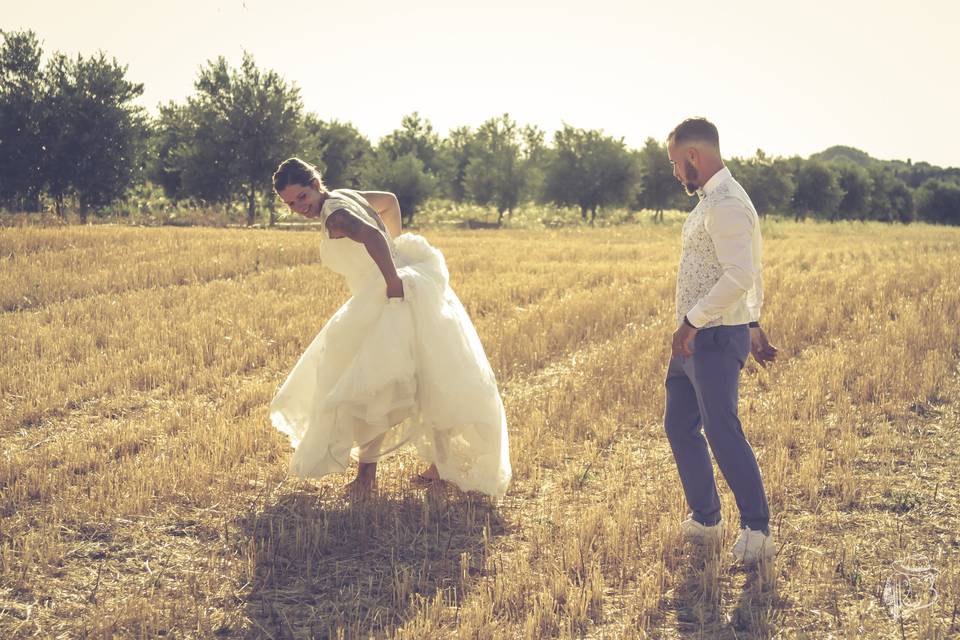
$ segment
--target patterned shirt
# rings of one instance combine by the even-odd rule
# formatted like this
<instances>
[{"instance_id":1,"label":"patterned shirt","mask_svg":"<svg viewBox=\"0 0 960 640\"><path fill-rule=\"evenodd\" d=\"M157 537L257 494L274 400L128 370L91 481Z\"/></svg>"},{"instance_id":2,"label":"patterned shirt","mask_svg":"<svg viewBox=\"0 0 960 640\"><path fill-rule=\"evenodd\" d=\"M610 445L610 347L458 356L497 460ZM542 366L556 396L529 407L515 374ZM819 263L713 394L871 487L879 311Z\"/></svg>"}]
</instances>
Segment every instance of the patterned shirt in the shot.
<instances>
[{"instance_id":1,"label":"patterned shirt","mask_svg":"<svg viewBox=\"0 0 960 640\"><path fill-rule=\"evenodd\" d=\"M741 186L725 166L710 178L698 194L701 199L684 224L682 235L682 252L678 271L676 295L677 327L682 323L684 315L698 328L743 324L759 320L763 299L761 255L762 245L759 220L753 204Z\"/></svg>"}]
</instances>

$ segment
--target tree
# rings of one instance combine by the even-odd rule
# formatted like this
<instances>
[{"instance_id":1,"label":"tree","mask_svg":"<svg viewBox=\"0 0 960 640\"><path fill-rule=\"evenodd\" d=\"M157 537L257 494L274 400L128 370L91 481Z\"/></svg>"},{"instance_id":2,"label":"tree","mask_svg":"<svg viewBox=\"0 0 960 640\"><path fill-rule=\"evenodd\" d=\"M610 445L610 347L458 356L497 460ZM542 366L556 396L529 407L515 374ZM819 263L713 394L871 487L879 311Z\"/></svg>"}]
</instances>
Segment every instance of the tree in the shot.
<instances>
[{"instance_id":1,"label":"tree","mask_svg":"<svg viewBox=\"0 0 960 640\"><path fill-rule=\"evenodd\" d=\"M184 156L188 153L193 133L189 110L186 106L171 102L160 106L158 118L151 123L148 141L149 150L146 168L148 179L161 187L167 197L175 201L185 197L183 182Z\"/></svg>"},{"instance_id":2,"label":"tree","mask_svg":"<svg viewBox=\"0 0 960 640\"><path fill-rule=\"evenodd\" d=\"M841 217L862 220L866 217L869 210L872 185L868 171L862 167L849 161L837 161L833 165L838 174L838 183L844 194L838 205L837 212Z\"/></svg>"},{"instance_id":3,"label":"tree","mask_svg":"<svg viewBox=\"0 0 960 640\"><path fill-rule=\"evenodd\" d=\"M421 160L411 153L395 159L381 151L371 166L370 173L370 183L372 188L383 189L393 192L398 198L404 223L408 225L412 223L416 210L420 204L433 194L436 187L436 178L427 172Z\"/></svg>"},{"instance_id":4,"label":"tree","mask_svg":"<svg viewBox=\"0 0 960 640\"><path fill-rule=\"evenodd\" d=\"M232 97L228 120L234 127L234 147L237 153L235 171L248 205L247 224L252 225L255 219L257 194L263 194L269 197L271 187L267 176L271 175L282 160L289 156L296 145L302 110L298 87L290 86L274 71L261 72L255 65L252 55L245 52L240 72L231 75Z\"/></svg>"},{"instance_id":5,"label":"tree","mask_svg":"<svg viewBox=\"0 0 960 640\"><path fill-rule=\"evenodd\" d=\"M466 178L467 168L475 153L475 145L474 136L468 125L452 129L445 140L441 142L441 153L444 157L444 173L441 179L442 184L446 187L447 195L457 202L464 202L467 198Z\"/></svg>"},{"instance_id":6,"label":"tree","mask_svg":"<svg viewBox=\"0 0 960 640\"><path fill-rule=\"evenodd\" d=\"M637 154L640 176L640 188L637 199L638 207L654 210L654 220L663 221L663 210L669 207L674 203L678 189L677 181L673 174L673 169L668 158L666 146L659 143L651 137L646 140L643 148Z\"/></svg>"},{"instance_id":7,"label":"tree","mask_svg":"<svg viewBox=\"0 0 960 640\"><path fill-rule=\"evenodd\" d=\"M403 117L400 128L385 136L378 145L378 150L384 153L391 160L396 160L407 155L411 155L419 159L425 170L434 176L439 176L443 174L443 161L439 136L434 130L429 120L421 118L417 111Z\"/></svg>"},{"instance_id":8,"label":"tree","mask_svg":"<svg viewBox=\"0 0 960 640\"><path fill-rule=\"evenodd\" d=\"M498 226L502 224L503 215L517 206L525 193L528 180L526 161L523 155L523 132L507 113L500 117L488 120L479 127L474 137L474 151L465 172L465 183L467 192L473 200L483 205L492 204L498 211Z\"/></svg>"},{"instance_id":9,"label":"tree","mask_svg":"<svg viewBox=\"0 0 960 640\"><path fill-rule=\"evenodd\" d=\"M169 134L184 141L171 155L174 173L178 174L183 192L191 197L214 202L233 201L238 191L246 201L248 226L255 222L258 196L269 197L270 185L268 177L281 161L292 154L297 147L301 121L302 106L298 87L288 84L274 71L260 72L250 53L245 53L239 70L231 69L223 57L208 63L200 72L195 84L196 94L188 98L184 113L177 113L174 106L168 108L169 118L160 121L181 127L181 133Z\"/></svg>"},{"instance_id":10,"label":"tree","mask_svg":"<svg viewBox=\"0 0 960 640\"><path fill-rule=\"evenodd\" d=\"M839 184L837 173L830 166L818 161L807 161L802 164L797 175L797 187L794 199L796 221L807 215L812 214L834 219L837 208L843 196L843 192Z\"/></svg>"},{"instance_id":11,"label":"tree","mask_svg":"<svg viewBox=\"0 0 960 640\"><path fill-rule=\"evenodd\" d=\"M936 179L930 179L921 185L917 192L917 211L922 219L929 222L956 225L960 225L960 185L951 183Z\"/></svg>"},{"instance_id":12,"label":"tree","mask_svg":"<svg viewBox=\"0 0 960 640\"><path fill-rule=\"evenodd\" d=\"M141 108L132 104L133 100L143 94L143 85L131 83L125 77L128 67L120 65L115 59L110 61L101 53L96 57L85 60L79 55L73 68L77 92L74 97L73 129L82 152L76 155L78 162L73 186L77 193L81 223L85 223L88 210L101 208L120 198L142 175L141 154L145 137L145 114Z\"/></svg>"},{"instance_id":13,"label":"tree","mask_svg":"<svg viewBox=\"0 0 960 640\"><path fill-rule=\"evenodd\" d=\"M735 178L746 190L759 215L763 216L773 211L785 211L789 206L796 188L790 162L782 158L770 158L759 148L753 157L745 160L733 158L727 162Z\"/></svg>"},{"instance_id":14,"label":"tree","mask_svg":"<svg viewBox=\"0 0 960 640\"><path fill-rule=\"evenodd\" d=\"M891 187L888 192L888 199L890 204L890 208L894 213L894 220L906 223L913 221L914 217L914 197L913 193L907 185L901 180L897 180Z\"/></svg>"},{"instance_id":15,"label":"tree","mask_svg":"<svg viewBox=\"0 0 960 640\"><path fill-rule=\"evenodd\" d=\"M141 161L145 129L145 117L142 109L131 102L143 93L143 85L132 83L125 78L127 67L107 58L103 53L87 59L79 55L73 60L58 52L49 63L45 74L47 98L41 127L46 151L41 167L58 212L62 215L64 197L69 192L76 193L81 223L86 224L89 211L97 211L123 196L141 174Z\"/></svg>"},{"instance_id":16,"label":"tree","mask_svg":"<svg viewBox=\"0 0 960 640\"><path fill-rule=\"evenodd\" d=\"M545 143L545 131L534 125L525 125L522 130L524 163L526 172L527 186L527 194L533 199L539 202L542 198L546 171L549 163L549 150Z\"/></svg>"},{"instance_id":17,"label":"tree","mask_svg":"<svg viewBox=\"0 0 960 640\"><path fill-rule=\"evenodd\" d=\"M872 218L888 222L900 221L906 223L912 222L914 216L913 195L906 183L895 175L894 171L890 167L879 164L872 167L869 171L872 185L873 184L870 210Z\"/></svg>"},{"instance_id":18,"label":"tree","mask_svg":"<svg viewBox=\"0 0 960 640\"><path fill-rule=\"evenodd\" d=\"M545 191L547 198L560 205L575 205L580 207L582 220L587 222L587 211L591 213L589 222L593 224L598 208L626 201L637 182L637 168L623 141L604 135L601 131L577 129L565 124L563 128L555 133L555 152L546 174Z\"/></svg>"},{"instance_id":19,"label":"tree","mask_svg":"<svg viewBox=\"0 0 960 640\"><path fill-rule=\"evenodd\" d=\"M44 80L41 65L42 50L36 35L33 31L15 32L0 32L4 40L0 52L0 204L19 210L35 211L39 209L43 183L41 171L44 150L41 133L44 103L43 84Z\"/></svg>"},{"instance_id":20,"label":"tree","mask_svg":"<svg viewBox=\"0 0 960 640\"><path fill-rule=\"evenodd\" d=\"M317 157L317 164L323 176L324 183L331 188L347 187L356 189L363 186L364 176L373 157L373 147L369 140L364 136L350 123L342 123L336 120L325 122L316 118L313 114L306 114L304 125L309 142L303 155L308 158Z\"/></svg>"}]
</instances>

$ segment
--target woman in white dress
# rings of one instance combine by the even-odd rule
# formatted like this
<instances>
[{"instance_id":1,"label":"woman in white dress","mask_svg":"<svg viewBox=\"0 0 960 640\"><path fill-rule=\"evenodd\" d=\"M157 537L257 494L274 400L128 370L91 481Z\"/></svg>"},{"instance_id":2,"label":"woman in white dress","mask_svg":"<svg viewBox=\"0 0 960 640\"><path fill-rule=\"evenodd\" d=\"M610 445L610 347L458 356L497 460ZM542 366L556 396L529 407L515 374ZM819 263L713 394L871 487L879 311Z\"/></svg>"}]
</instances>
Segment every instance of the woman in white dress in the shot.
<instances>
[{"instance_id":1,"label":"woman in white dress","mask_svg":"<svg viewBox=\"0 0 960 640\"><path fill-rule=\"evenodd\" d=\"M319 254L323 265L344 276L352 296L327 322L293 368L270 405L272 425L289 436L294 451L290 470L299 477L317 477L345 470L352 458L359 462L357 477L348 487L363 495L375 488L377 460L410 443L429 468L418 476L423 480L446 480L466 491L477 491L496 497L504 495L511 477L506 419L496 380L474 327L462 305L450 287L444 256L419 235L400 233L400 208L394 193L326 189L315 167L295 157L282 162L273 177L274 189L295 213L323 222Z\"/></svg>"}]
</instances>

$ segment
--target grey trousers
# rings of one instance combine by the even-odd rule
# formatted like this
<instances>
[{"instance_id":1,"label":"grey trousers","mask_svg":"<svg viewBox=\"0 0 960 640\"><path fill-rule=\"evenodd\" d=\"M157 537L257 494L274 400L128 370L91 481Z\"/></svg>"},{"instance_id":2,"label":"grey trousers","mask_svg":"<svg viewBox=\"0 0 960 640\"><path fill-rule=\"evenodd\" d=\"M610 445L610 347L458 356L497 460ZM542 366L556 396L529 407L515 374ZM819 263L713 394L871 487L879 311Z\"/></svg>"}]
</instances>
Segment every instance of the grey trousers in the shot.
<instances>
[{"instance_id":1,"label":"grey trousers","mask_svg":"<svg viewBox=\"0 0 960 640\"><path fill-rule=\"evenodd\" d=\"M678 469L686 500L696 521L709 526L719 522L721 509L710 458L706 447L708 443L720 470L734 495L740 514L740 524L755 530L769 531L769 509L758 464L738 418L738 388L740 372L751 350L748 325L714 327L700 330L694 338L694 354L691 358L676 357L671 359L666 376L666 402L664 425Z\"/></svg>"}]
</instances>

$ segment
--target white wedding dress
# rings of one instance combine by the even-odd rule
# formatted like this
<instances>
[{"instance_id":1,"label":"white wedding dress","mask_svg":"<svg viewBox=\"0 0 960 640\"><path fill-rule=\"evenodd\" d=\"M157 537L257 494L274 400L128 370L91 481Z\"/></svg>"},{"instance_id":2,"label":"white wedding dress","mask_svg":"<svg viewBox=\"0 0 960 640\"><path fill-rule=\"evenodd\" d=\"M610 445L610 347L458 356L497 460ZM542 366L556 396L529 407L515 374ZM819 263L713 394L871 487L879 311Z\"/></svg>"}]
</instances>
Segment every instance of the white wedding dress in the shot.
<instances>
[{"instance_id":1,"label":"white wedding dress","mask_svg":"<svg viewBox=\"0 0 960 640\"><path fill-rule=\"evenodd\" d=\"M271 402L270 415L273 425L288 436L294 449L290 471L301 478L316 477L345 470L351 458L371 463L407 444L413 444L423 462L435 464L440 476L465 491L477 491L497 497L504 495L511 478L506 419L496 380L473 324L448 282L448 271L442 254L421 236L405 233L393 240L378 219L344 192L333 191L322 207L320 257L325 266L344 276L353 297L334 313L297 362ZM381 229L386 239L404 287L404 299L387 299L384 277L362 244L348 238L330 239L325 224L327 215L341 208Z\"/></svg>"}]
</instances>

